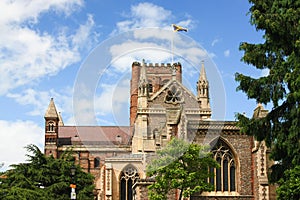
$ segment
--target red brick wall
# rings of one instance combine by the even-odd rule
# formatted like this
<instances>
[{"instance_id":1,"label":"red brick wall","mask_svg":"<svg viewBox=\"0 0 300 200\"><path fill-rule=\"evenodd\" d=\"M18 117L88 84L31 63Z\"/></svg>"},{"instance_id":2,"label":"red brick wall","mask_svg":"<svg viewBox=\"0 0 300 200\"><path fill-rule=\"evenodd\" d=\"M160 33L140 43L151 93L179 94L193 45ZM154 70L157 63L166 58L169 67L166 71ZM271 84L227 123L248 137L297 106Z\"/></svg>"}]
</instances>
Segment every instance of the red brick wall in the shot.
<instances>
[{"instance_id":1,"label":"red brick wall","mask_svg":"<svg viewBox=\"0 0 300 200\"><path fill-rule=\"evenodd\" d=\"M169 64L151 64L151 63L146 65L147 77L148 81L151 82L154 88L154 92L158 91L162 86L162 83L167 80L171 80L172 78L172 72L171 65ZM141 64L138 62L134 62L132 65L131 87L130 90L130 125L132 126L134 123L136 117L137 107L138 91L138 87L140 72L140 68ZM176 78L180 83L182 80L182 68L180 63L179 62L176 66Z\"/></svg>"}]
</instances>

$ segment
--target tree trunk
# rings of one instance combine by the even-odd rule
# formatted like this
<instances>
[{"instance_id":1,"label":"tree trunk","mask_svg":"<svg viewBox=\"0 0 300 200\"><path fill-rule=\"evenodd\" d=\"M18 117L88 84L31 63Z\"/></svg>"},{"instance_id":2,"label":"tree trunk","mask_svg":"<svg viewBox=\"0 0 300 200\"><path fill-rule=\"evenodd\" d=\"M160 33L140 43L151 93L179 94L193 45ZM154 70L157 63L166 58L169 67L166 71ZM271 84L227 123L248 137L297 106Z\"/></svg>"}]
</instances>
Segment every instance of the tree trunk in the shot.
<instances>
[{"instance_id":1,"label":"tree trunk","mask_svg":"<svg viewBox=\"0 0 300 200\"><path fill-rule=\"evenodd\" d=\"M183 191L181 188L179 198L178 200L181 200Z\"/></svg>"}]
</instances>

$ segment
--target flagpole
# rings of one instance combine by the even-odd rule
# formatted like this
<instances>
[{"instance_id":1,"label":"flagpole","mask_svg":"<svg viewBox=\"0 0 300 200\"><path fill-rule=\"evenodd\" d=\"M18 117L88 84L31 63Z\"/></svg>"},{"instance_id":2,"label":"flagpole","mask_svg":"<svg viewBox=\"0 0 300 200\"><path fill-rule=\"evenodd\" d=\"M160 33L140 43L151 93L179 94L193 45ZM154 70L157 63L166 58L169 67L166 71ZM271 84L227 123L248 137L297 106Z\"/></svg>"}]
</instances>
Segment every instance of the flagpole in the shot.
<instances>
[{"instance_id":1,"label":"flagpole","mask_svg":"<svg viewBox=\"0 0 300 200\"><path fill-rule=\"evenodd\" d=\"M172 64L171 62L172 67L174 67L173 71L175 69L174 62L174 40L175 34L173 33L171 37L172 37L171 40L171 48ZM189 30L186 28L184 28L175 24L173 24L171 25L174 30L174 32L184 31L186 32Z\"/></svg>"},{"instance_id":2,"label":"flagpole","mask_svg":"<svg viewBox=\"0 0 300 200\"><path fill-rule=\"evenodd\" d=\"M176 34L172 33L171 42L171 52L172 60L171 65L175 64L174 63L174 35Z\"/></svg>"}]
</instances>

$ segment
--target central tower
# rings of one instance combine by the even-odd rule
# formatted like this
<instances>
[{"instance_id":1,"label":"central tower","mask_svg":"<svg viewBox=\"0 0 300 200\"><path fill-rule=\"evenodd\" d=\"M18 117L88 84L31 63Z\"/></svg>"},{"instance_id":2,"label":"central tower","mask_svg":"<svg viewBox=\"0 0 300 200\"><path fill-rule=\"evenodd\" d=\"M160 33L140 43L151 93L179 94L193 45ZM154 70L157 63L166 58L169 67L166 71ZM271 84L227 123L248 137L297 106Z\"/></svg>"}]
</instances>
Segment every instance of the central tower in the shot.
<instances>
[{"instance_id":1,"label":"central tower","mask_svg":"<svg viewBox=\"0 0 300 200\"><path fill-rule=\"evenodd\" d=\"M150 63L146 64L143 59L143 63L135 62L132 65L131 93L130 110L130 123L132 138L132 153L141 153L154 152L167 144L172 137L179 137L190 141L193 138L188 134L187 125L190 120L208 120L211 116L211 112L209 102L209 88L203 62L197 84L197 95L190 92L182 83L182 69L180 63L170 64L154 64Z\"/></svg>"},{"instance_id":2,"label":"central tower","mask_svg":"<svg viewBox=\"0 0 300 200\"><path fill-rule=\"evenodd\" d=\"M155 93L172 78L173 66L176 69L176 80L180 82L182 82L182 73L181 64L179 63L175 63L174 66L169 63L160 63L162 64L156 63L150 63L146 64L145 62L145 71L147 76L148 86L148 92L149 96L150 96ZM132 70L130 94L130 126L133 126L134 122L136 118L137 109L138 101L138 90L141 73L141 70L142 66L140 62L133 62L132 66Z\"/></svg>"}]
</instances>

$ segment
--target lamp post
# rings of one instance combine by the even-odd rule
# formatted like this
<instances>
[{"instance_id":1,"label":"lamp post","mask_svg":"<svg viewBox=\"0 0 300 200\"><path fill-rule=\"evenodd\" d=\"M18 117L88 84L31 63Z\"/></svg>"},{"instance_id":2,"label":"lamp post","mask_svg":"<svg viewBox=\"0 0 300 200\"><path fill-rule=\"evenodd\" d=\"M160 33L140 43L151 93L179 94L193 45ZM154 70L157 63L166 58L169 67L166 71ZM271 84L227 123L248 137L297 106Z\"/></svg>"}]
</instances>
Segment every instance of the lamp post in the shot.
<instances>
[{"instance_id":1,"label":"lamp post","mask_svg":"<svg viewBox=\"0 0 300 200\"><path fill-rule=\"evenodd\" d=\"M71 190L71 195L70 199L72 200L76 200L76 193L75 188L76 190L75 175L76 169L75 165L72 165L70 169L71 175L71 182L70 186Z\"/></svg>"}]
</instances>

